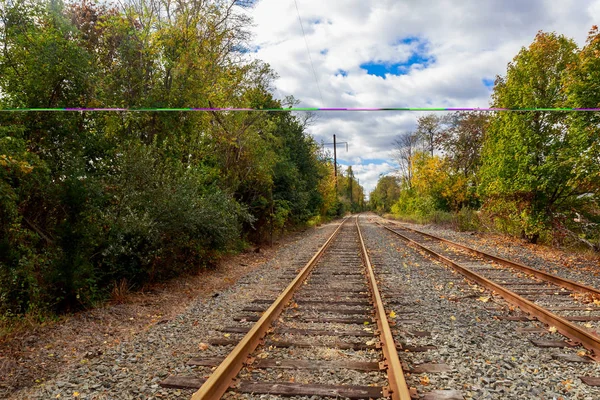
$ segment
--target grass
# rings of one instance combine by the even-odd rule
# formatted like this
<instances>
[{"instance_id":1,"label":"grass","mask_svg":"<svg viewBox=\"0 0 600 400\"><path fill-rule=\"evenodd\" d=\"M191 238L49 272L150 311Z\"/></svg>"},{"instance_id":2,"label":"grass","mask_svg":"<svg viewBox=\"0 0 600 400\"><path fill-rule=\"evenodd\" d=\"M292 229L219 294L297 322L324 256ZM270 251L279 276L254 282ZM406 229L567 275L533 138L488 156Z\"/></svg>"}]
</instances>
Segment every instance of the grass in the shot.
<instances>
[{"instance_id":1,"label":"grass","mask_svg":"<svg viewBox=\"0 0 600 400\"><path fill-rule=\"evenodd\" d=\"M61 320L61 317L52 313L42 313L39 311L31 311L25 314L13 317L0 317L0 341L4 341L12 337L17 336L23 332L27 332L39 327L43 327L57 322Z\"/></svg>"},{"instance_id":2,"label":"grass","mask_svg":"<svg viewBox=\"0 0 600 400\"><path fill-rule=\"evenodd\" d=\"M463 232L464 231L478 231L482 230L482 225L477 212L469 209L464 209L457 213L436 210L426 215L398 215L386 214L385 217L399 220L405 222L413 223L422 225L433 224Z\"/></svg>"}]
</instances>

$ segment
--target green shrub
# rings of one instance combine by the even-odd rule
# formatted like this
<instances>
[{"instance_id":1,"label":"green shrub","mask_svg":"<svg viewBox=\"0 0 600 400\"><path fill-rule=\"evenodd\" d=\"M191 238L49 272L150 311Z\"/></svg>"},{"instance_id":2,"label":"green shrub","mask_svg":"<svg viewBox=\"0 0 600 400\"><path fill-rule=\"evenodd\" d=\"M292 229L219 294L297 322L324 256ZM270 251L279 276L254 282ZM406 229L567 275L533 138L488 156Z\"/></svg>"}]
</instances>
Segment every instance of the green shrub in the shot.
<instances>
[{"instance_id":1,"label":"green shrub","mask_svg":"<svg viewBox=\"0 0 600 400\"><path fill-rule=\"evenodd\" d=\"M455 228L459 231L478 231L480 228L479 217L477 211L464 207L459 212L454 214L454 222Z\"/></svg>"}]
</instances>

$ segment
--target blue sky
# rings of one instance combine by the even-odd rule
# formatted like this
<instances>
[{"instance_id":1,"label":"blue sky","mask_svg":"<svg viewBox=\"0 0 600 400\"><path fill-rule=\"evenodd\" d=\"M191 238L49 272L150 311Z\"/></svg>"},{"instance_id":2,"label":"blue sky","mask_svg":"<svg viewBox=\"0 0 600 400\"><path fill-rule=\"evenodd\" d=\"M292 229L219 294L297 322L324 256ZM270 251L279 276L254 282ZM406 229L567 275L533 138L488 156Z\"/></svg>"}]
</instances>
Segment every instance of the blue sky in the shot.
<instances>
[{"instance_id":1,"label":"blue sky","mask_svg":"<svg viewBox=\"0 0 600 400\"><path fill-rule=\"evenodd\" d=\"M488 107L496 75L506 74L506 66L522 47L530 44L538 30L555 31L574 39L582 46L589 28L600 21L600 0L530 0L526 1L516 0L434 0L429 2L388 0L342 0L338 1L296 0L306 35L306 44L293 0L260 0L245 12L254 19L253 37L249 44L249 56L269 63L279 77L275 83L274 95L280 98L290 94L301 101L300 107ZM338 151L340 163L351 166L367 191L372 190L380 174L391 174L395 167L393 141L400 133L414 130L419 113L321 113L308 131L319 141L330 142L333 134L349 142L349 151ZM307 44L314 67L313 73L307 51Z\"/></svg>"}]
</instances>

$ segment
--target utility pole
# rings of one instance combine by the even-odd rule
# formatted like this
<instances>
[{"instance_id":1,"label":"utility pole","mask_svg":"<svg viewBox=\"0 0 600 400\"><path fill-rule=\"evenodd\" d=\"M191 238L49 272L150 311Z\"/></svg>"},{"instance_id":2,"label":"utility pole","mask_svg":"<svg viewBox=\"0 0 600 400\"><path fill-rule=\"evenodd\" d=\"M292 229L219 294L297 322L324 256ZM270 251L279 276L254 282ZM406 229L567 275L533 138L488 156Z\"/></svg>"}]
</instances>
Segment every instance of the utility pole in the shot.
<instances>
[{"instance_id":1,"label":"utility pole","mask_svg":"<svg viewBox=\"0 0 600 400\"><path fill-rule=\"evenodd\" d=\"M337 148L336 140L336 136L337 135L333 134L333 139L334 159L334 169L335 183L336 195L337 193L337 155L336 146Z\"/></svg>"},{"instance_id":2,"label":"utility pole","mask_svg":"<svg viewBox=\"0 0 600 400\"><path fill-rule=\"evenodd\" d=\"M350 182L350 200L352 206L353 198L353 174L349 176Z\"/></svg>"},{"instance_id":3,"label":"utility pole","mask_svg":"<svg viewBox=\"0 0 600 400\"><path fill-rule=\"evenodd\" d=\"M362 196L359 200L359 203L360 211L362 211L362 203L363 199ZM360 193L360 180L361 179L357 178L357 183L359 187L359 195Z\"/></svg>"},{"instance_id":4,"label":"utility pole","mask_svg":"<svg viewBox=\"0 0 600 400\"><path fill-rule=\"evenodd\" d=\"M336 136L337 135L333 134L333 143L324 143L323 146L326 145L333 145L334 151L334 172L335 182L336 196L337 194L337 187L338 189L337 180L337 146L338 142L336 141ZM347 153L348 151L348 143L349 142L345 141L343 142L339 142L341 144L345 144L346 150Z\"/></svg>"}]
</instances>

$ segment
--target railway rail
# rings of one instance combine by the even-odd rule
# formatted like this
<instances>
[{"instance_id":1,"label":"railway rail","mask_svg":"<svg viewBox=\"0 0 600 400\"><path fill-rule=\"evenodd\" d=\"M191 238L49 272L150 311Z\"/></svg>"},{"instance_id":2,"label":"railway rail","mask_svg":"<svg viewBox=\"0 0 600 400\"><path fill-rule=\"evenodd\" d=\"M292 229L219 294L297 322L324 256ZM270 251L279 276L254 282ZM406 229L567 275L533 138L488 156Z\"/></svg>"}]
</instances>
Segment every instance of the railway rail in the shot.
<instances>
[{"instance_id":1,"label":"railway rail","mask_svg":"<svg viewBox=\"0 0 600 400\"><path fill-rule=\"evenodd\" d=\"M542 347L570 347L581 345L589 350L588 358L600 361L600 309L599 305L600 290L583 284L541 271L525 265L480 251L461 244L395 223L376 223L424 252L429 256L454 269L468 279L499 295L529 316L509 316L504 318L517 321L534 318L547 325L569 339L569 341L538 341L533 343Z\"/></svg>"},{"instance_id":2,"label":"railway rail","mask_svg":"<svg viewBox=\"0 0 600 400\"><path fill-rule=\"evenodd\" d=\"M406 384L397 351L401 346L394 342L392 331L375 272L371 264L356 217L344 220L322 247L295 276L290 276L291 282L272 303L267 299L256 298L244 311L250 313L233 318L240 323L257 322L251 326L223 327L222 332L245 334L241 340L217 339L212 344L233 345L233 350L224 358L192 358L187 364L217 368L207 379L191 376L170 376L160 384L170 388L200 388L192 395L193 400L217 399L232 394L272 394L286 396L313 396L326 397L411 399L411 393ZM351 370L350 378L351 384L332 384L323 380L323 372L340 369ZM343 352L341 358L314 360L314 352ZM278 372L293 370L294 374L287 380L280 379L286 374Z\"/></svg>"}]
</instances>

